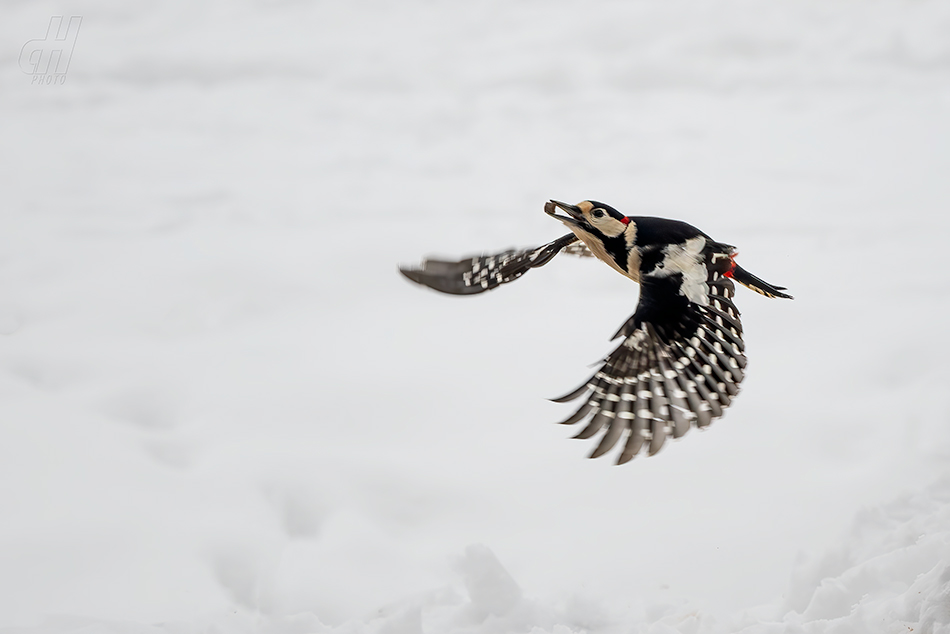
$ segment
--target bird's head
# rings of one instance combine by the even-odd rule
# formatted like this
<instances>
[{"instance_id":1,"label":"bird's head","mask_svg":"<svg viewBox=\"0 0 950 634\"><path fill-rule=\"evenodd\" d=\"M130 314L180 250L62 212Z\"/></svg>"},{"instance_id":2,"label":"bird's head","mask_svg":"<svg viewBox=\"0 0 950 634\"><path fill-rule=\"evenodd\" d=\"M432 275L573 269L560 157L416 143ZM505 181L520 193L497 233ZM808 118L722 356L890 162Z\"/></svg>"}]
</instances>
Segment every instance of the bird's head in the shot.
<instances>
[{"instance_id":1,"label":"bird's head","mask_svg":"<svg viewBox=\"0 0 950 634\"><path fill-rule=\"evenodd\" d=\"M595 201L582 201L576 205L572 205L554 200L545 203L544 209L547 214L559 220L576 233L578 229L603 240L620 237L630 228L631 220L609 205ZM565 211L569 215L565 216L556 213L558 209Z\"/></svg>"}]
</instances>

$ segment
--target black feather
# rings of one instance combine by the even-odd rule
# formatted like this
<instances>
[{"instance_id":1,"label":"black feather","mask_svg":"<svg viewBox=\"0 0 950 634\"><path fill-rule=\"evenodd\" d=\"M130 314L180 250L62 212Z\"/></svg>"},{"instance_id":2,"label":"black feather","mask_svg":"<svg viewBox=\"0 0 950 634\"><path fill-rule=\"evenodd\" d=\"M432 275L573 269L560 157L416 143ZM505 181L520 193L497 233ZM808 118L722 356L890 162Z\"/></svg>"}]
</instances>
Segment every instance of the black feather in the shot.
<instances>
[{"instance_id":1,"label":"black feather","mask_svg":"<svg viewBox=\"0 0 950 634\"><path fill-rule=\"evenodd\" d=\"M478 294L518 279L530 269L541 267L547 263L564 248L578 240L573 233L561 237L543 246L525 250L509 250L499 253L469 257L458 261L427 259L418 268L400 267L400 272L409 280L447 294L462 295Z\"/></svg>"}]
</instances>

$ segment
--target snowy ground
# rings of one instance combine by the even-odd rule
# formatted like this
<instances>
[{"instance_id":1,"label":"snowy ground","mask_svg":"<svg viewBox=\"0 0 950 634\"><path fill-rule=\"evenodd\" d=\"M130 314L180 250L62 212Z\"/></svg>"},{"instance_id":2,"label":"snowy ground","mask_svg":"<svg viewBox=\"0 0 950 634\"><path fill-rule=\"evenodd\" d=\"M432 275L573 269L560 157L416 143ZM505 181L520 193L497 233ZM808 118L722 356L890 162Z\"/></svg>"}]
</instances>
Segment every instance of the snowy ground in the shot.
<instances>
[{"instance_id":1,"label":"snowy ground","mask_svg":"<svg viewBox=\"0 0 950 634\"><path fill-rule=\"evenodd\" d=\"M950 226L950 6L940 2L481 2L88 2L6 2L1 9L0 158L0 629L3 634L53 632L617 633L950 632L950 426L947 244ZM541 209L550 198L605 200L627 213L679 217L740 248L743 266L795 293L795 302L771 301L740 289L751 367L742 393L723 420L625 468L583 459L591 447L565 439L573 431L552 424L570 412L545 400L577 385L636 303L636 287L596 262L562 259L493 294L461 299L429 293L400 279L395 267L432 253L451 255L541 243L563 232ZM58 14L84 16L65 85L33 87L15 57Z\"/></svg>"}]
</instances>

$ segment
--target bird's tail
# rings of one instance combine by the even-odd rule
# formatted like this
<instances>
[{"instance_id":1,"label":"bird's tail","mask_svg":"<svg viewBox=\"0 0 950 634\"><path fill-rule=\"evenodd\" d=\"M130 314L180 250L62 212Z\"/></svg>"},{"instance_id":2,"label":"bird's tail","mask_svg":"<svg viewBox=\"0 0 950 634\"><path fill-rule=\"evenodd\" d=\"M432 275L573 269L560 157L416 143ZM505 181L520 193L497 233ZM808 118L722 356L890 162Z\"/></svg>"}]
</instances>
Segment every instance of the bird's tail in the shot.
<instances>
[{"instance_id":1,"label":"bird's tail","mask_svg":"<svg viewBox=\"0 0 950 634\"><path fill-rule=\"evenodd\" d=\"M736 264L730 273L726 274L737 282L758 293L770 298L781 298L794 299L791 295L781 292L787 290L785 287L775 286L762 280Z\"/></svg>"}]
</instances>

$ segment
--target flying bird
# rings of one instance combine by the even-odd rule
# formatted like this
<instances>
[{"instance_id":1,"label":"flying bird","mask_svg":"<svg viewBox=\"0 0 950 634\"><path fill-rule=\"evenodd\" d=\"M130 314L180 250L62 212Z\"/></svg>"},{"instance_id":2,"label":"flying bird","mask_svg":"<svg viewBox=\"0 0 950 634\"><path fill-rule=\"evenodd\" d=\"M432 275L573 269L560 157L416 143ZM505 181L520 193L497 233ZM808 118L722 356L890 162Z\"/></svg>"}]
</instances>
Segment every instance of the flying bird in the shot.
<instances>
[{"instance_id":1,"label":"flying bird","mask_svg":"<svg viewBox=\"0 0 950 634\"><path fill-rule=\"evenodd\" d=\"M543 206L546 213L564 224L572 232L540 247L471 257L456 261L427 259L417 268L399 268L407 279L441 292L459 295L479 294L519 278L531 269L543 266L560 252L595 257L641 286L636 311L613 336L624 340L606 357L596 373L576 390L553 400L560 403L581 399L580 407L562 424L586 423L575 438L601 437L590 458L602 456L619 443L623 446L616 464L625 464L645 448L650 456L659 451L667 437L680 438L694 425L703 429L724 412L738 392L746 367L740 315L733 301L735 281L766 297L792 299L784 287L771 285L736 264L736 247L718 242L686 222L654 217L626 216L607 204L589 200L574 205L552 200Z\"/></svg>"}]
</instances>

